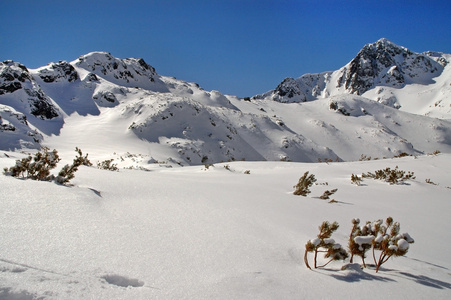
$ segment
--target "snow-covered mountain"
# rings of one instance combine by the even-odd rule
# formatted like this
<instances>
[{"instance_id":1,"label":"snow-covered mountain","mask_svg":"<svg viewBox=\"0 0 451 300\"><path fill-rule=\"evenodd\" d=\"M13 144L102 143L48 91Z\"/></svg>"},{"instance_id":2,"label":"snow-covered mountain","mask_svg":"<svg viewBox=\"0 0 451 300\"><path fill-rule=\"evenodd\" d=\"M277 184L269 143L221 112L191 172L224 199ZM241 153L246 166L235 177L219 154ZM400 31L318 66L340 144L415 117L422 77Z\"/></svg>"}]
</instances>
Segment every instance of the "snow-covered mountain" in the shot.
<instances>
[{"instance_id":1,"label":"snow-covered mountain","mask_svg":"<svg viewBox=\"0 0 451 300\"><path fill-rule=\"evenodd\" d=\"M366 45L350 63L337 71L304 75L297 79L285 79L275 90L245 100L215 91L205 91L199 85L160 75L142 59L119 59L106 52L91 52L71 62L60 61L37 69L28 69L22 64L11 61L0 62L0 149L9 150L46 146L63 151L72 151L77 145L97 160L114 159L125 167L145 167L152 163L201 164L238 160L278 160L312 162L320 160L357 160L363 155L374 157L392 157L403 152L411 154L429 153L434 151L451 152L451 85L451 69L448 65L450 55L430 52L419 54L382 39L375 43Z\"/></svg>"},{"instance_id":2,"label":"snow-covered mountain","mask_svg":"<svg viewBox=\"0 0 451 300\"><path fill-rule=\"evenodd\" d=\"M450 54L435 52L416 53L404 47L397 45L383 38L376 42L365 45L351 61L339 70L313 74L306 74L296 79L286 78L275 89L253 97L255 99L270 99L284 103L291 102L302 102L315 100L343 94L351 94L360 95L398 109L417 114L428 115L441 118L449 119L451 112L451 69L447 67L451 58Z\"/></svg>"}]
</instances>

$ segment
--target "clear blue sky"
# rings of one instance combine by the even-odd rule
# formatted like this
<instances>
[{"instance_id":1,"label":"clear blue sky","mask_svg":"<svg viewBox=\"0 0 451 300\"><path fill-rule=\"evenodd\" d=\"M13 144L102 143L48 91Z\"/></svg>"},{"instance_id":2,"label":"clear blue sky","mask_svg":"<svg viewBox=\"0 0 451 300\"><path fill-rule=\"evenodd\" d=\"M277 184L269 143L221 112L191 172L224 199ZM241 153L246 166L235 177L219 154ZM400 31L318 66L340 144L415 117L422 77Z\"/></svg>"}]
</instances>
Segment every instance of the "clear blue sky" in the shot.
<instances>
[{"instance_id":1,"label":"clear blue sky","mask_svg":"<svg viewBox=\"0 0 451 300\"><path fill-rule=\"evenodd\" d=\"M451 1L379 0L338 1L266 0L168 0L152 1L126 0L120 1L88 0L69 1L61 0L18 0L10 1L2 0L0 7L0 60L13 59L33 69L60 60L71 61L91 51L106 51L119 58L142 57L162 75L173 76L183 80L196 82L207 90L215 89L227 94L250 96L275 88L285 77L298 77L304 74L338 69L350 61L364 45L385 37L393 42L417 52L429 50L451 53Z\"/></svg>"}]
</instances>

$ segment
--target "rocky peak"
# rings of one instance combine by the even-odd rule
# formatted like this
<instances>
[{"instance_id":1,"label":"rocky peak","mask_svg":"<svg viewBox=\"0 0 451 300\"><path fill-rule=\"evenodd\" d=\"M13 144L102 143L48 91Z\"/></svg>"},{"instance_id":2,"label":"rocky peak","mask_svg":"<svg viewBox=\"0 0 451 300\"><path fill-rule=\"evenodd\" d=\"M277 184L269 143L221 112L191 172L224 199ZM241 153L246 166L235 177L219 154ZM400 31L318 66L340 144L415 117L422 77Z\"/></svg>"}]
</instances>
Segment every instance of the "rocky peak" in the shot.
<instances>
[{"instance_id":1,"label":"rocky peak","mask_svg":"<svg viewBox=\"0 0 451 300\"><path fill-rule=\"evenodd\" d=\"M382 38L375 42L365 45L349 63L337 71L302 75L299 79L286 78L273 90L263 94L254 96L254 99L270 98L275 101L282 102L300 102L309 101L335 94L345 93L361 95L378 86L401 88L410 83L427 84L433 83L433 78L439 76L448 62L441 53L434 52L416 53L404 47L397 45L386 39Z\"/></svg>"},{"instance_id":2,"label":"rocky peak","mask_svg":"<svg viewBox=\"0 0 451 300\"><path fill-rule=\"evenodd\" d=\"M121 83L121 84L128 83L132 86L135 85L139 86L139 82L145 83L154 82L156 77L158 76L153 67L149 65L141 58L138 59L134 58L119 59L106 52L93 52L79 57L75 62L76 66L87 70L92 73L111 81Z\"/></svg>"},{"instance_id":3,"label":"rocky peak","mask_svg":"<svg viewBox=\"0 0 451 300\"><path fill-rule=\"evenodd\" d=\"M422 73L435 73L435 76L441 72L444 67L426 55L415 53L404 47L397 45L383 38L374 43L368 44L363 47L352 61L343 68L342 74L338 81L338 86L343 86L349 93L360 95L377 85L398 87L402 87L404 84L415 82L415 77Z\"/></svg>"},{"instance_id":4,"label":"rocky peak","mask_svg":"<svg viewBox=\"0 0 451 300\"><path fill-rule=\"evenodd\" d=\"M275 96L274 100L276 100L280 102L287 102L287 100L285 99L299 98L299 96L303 96L301 100L301 102L305 101L305 96L300 89L299 85L298 84L295 79L288 77L283 80L276 88L274 92Z\"/></svg>"}]
</instances>

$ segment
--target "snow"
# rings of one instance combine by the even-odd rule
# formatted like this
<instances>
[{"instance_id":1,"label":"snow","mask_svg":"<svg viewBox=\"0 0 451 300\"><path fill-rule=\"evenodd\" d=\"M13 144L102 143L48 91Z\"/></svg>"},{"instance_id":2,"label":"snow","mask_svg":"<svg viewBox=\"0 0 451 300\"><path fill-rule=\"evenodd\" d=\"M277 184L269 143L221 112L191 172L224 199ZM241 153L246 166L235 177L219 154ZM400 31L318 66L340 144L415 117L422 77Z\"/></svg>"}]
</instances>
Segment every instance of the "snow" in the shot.
<instances>
[{"instance_id":1,"label":"snow","mask_svg":"<svg viewBox=\"0 0 451 300\"><path fill-rule=\"evenodd\" d=\"M153 298L176 299L267 299L347 298L364 292L369 299L379 299L379 294L366 294L368 290L389 290L392 297L448 299L451 286L449 274L451 267L446 241L451 240L449 229L443 225L451 208L449 182L450 154L343 163L228 162L230 171L224 168L225 164L215 164L207 169L203 166L163 168L149 166L150 171L120 169L118 173L82 166L69 187L52 183L18 179L0 175L1 246L0 257L0 298L32 299L149 299ZM341 270L347 262L332 262L323 269L308 270L303 262L304 244L318 233L318 226L325 220L339 222L340 228L331 236L339 243L346 245L355 215L362 220L376 220L390 216L416 237L416 242L405 257L391 259L376 274L373 266L363 269L351 267ZM360 187L351 184L349 175L396 165L401 169L414 171L418 178L405 185L389 185L379 181L366 179ZM312 193L306 197L293 196L292 190L299 177L307 170L316 176L318 182L339 189L334 198L339 202L331 204L317 198L327 188L319 184L311 187ZM16 152L0 152L0 168L12 166L23 154ZM431 178L438 186L425 183L425 178ZM63 159L72 159L73 153L64 154ZM431 243L441 247L430 247Z\"/></svg>"},{"instance_id":2,"label":"snow","mask_svg":"<svg viewBox=\"0 0 451 300\"><path fill-rule=\"evenodd\" d=\"M409 244L405 239L401 239L397 241L397 245L400 250L407 250L409 248Z\"/></svg>"},{"instance_id":3,"label":"snow","mask_svg":"<svg viewBox=\"0 0 451 300\"><path fill-rule=\"evenodd\" d=\"M356 236L354 239L354 240L357 244L361 246L364 245L370 245L374 239L374 236Z\"/></svg>"},{"instance_id":4,"label":"snow","mask_svg":"<svg viewBox=\"0 0 451 300\"><path fill-rule=\"evenodd\" d=\"M388 248L389 250L396 251L398 250L398 246L394 245L390 245Z\"/></svg>"},{"instance_id":5,"label":"snow","mask_svg":"<svg viewBox=\"0 0 451 300\"><path fill-rule=\"evenodd\" d=\"M324 241L325 244L335 244L335 240L331 238L325 238Z\"/></svg>"},{"instance_id":6,"label":"snow","mask_svg":"<svg viewBox=\"0 0 451 300\"><path fill-rule=\"evenodd\" d=\"M321 239L317 238L310 240L311 244L316 247L317 246L321 243Z\"/></svg>"}]
</instances>

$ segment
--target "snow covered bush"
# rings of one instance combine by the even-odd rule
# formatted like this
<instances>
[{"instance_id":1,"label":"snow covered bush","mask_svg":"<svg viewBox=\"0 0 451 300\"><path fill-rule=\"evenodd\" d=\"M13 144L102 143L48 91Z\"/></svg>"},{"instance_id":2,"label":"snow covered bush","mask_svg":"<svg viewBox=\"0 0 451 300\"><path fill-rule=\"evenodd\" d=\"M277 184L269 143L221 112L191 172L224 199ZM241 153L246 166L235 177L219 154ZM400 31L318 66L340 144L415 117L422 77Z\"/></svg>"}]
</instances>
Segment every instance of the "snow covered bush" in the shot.
<instances>
[{"instance_id":1,"label":"snow covered bush","mask_svg":"<svg viewBox=\"0 0 451 300\"><path fill-rule=\"evenodd\" d=\"M55 149L51 152L49 152L49 148L43 146L42 152L38 152L32 157L31 155L21 160L16 160L16 165L12 167L4 169L4 174L10 176L42 181L52 181L54 180L59 183L64 184L74 178L74 174L80 165L91 165L87 157L87 155L83 157L81 151L77 146L76 151L79 155L74 160L73 165L65 165L61 170L56 177L49 172L55 168L60 159L58 153Z\"/></svg>"},{"instance_id":2,"label":"snow covered bush","mask_svg":"<svg viewBox=\"0 0 451 300\"><path fill-rule=\"evenodd\" d=\"M369 172L367 173L362 175L363 178L370 178L382 180L392 185L401 183L409 179L415 179L414 172L412 172L408 171L406 174L406 171L400 170L399 171L398 166L396 166L394 170L388 167L384 169L374 171L376 172L374 173Z\"/></svg>"},{"instance_id":3,"label":"snow covered bush","mask_svg":"<svg viewBox=\"0 0 451 300\"><path fill-rule=\"evenodd\" d=\"M317 236L317 238L308 241L305 246L304 262L309 269L311 268L308 262L308 252L314 252L314 268L323 267L330 263L331 261L336 260L343 260L347 258L348 254L345 249L343 249L341 245L335 242L331 237L332 233L336 231L339 226L337 222L330 223L326 221L324 221L319 228L320 233ZM319 266L317 264L317 257L319 252L325 253L324 255L325 259L330 258L328 262L323 265Z\"/></svg>"},{"instance_id":4,"label":"snow covered bush","mask_svg":"<svg viewBox=\"0 0 451 300\"><path fill-rule=\"evenodd\" d=\"M387 217L385 225L381 219L373 222L366 222L365 225L360 225L360 220L357 218L352 220L353 227L352 227L348 242L349 251L351 255L350 260L352 264L354 255L362 257L363 266L366 267L365 259L367 251L372 249L372 254L376 268L377 273L381 265L388 261L390 257L402 256L406 254L409 248L409 244L414 243L414 241L408 233L400 233L400 226L399 222L394 222L392 217ZM338 229L339 225L337 222L331 223L324 221L319 228L320 232L315 239L309 240L305 245L304 261L308 269L312 269L308 262L308 252L314 252L314 268L324 267L333 260L344 260L349 256L347 251L343 248L331 238L332 233ZM317 266L318 253L325 253L324 258L331 258L328 262L321 266ZM379 252L377 257L376 252Z\"/></svg>"},{"instance_id":5,"label":"snow covered bush","mask_svg":"<svg viewBox=\"0 0 451 300\"><path fill-rule=\"evenodd\" d=\"M369 228L370 223L368 221L365 225L359 226L361 221L357 218L352 220L353 227L352 227L348 243L348 247L351 254L350 263L353 263L353 256L356 255L360 256L362 258L363 266L366 267L365 261L366 253L372 246L372 243L375 237L372 233L370 226Z\"/></svg>"},{"instance_id":6,"label":"snow covered bush","mask_svg":"<svg viewBox=\"0 0 451 300\"><path fill-rule=\"evenodd\" d=\"M21 160L16 160L15 166L9 168L4 168L4 174L10 176L17 177L21 177L29 179L44 181L51 181L54 177L50 174L50 170L54 169L60 160L59 156L56 150L49 152L49 148L43 146L42 152L38 152L32 157L31 155Z\"/></svg>"},{"instance_id":7,"label":"snow covered bush","mask_svg":"<svg viewBox=\"0 0 451 300\"><path fill-rule=\"evenodd\" d=\"M310 192L309 187L310 187L317 181L314 175L312 174L310 174L310 176L308 171L306 171L303 176L299 179L298 183L294 186L295 190L292 194L297 195L307 196Z\"/></svg>"},{"instance_id":8,"label":"snow covered bush","mask_svg":"<svg viewBox=\"0 0 451 300\"><path fill-rule=\"evenodd\" d=\"M375 221L371 226L375 238L372 243L373 245L373 257L376 267L376 273L379 270L381 265L388 261L389 258L393 257L402 256L406 254L409 248L409 244L414 243L414 239L410 237L409 233L404 233L400 234L400 222L394 222L392 217L388 217L384 226L382 220ZM379 256L376 260L376 251L379 251Z\"/></svg>"}]
</instances>

